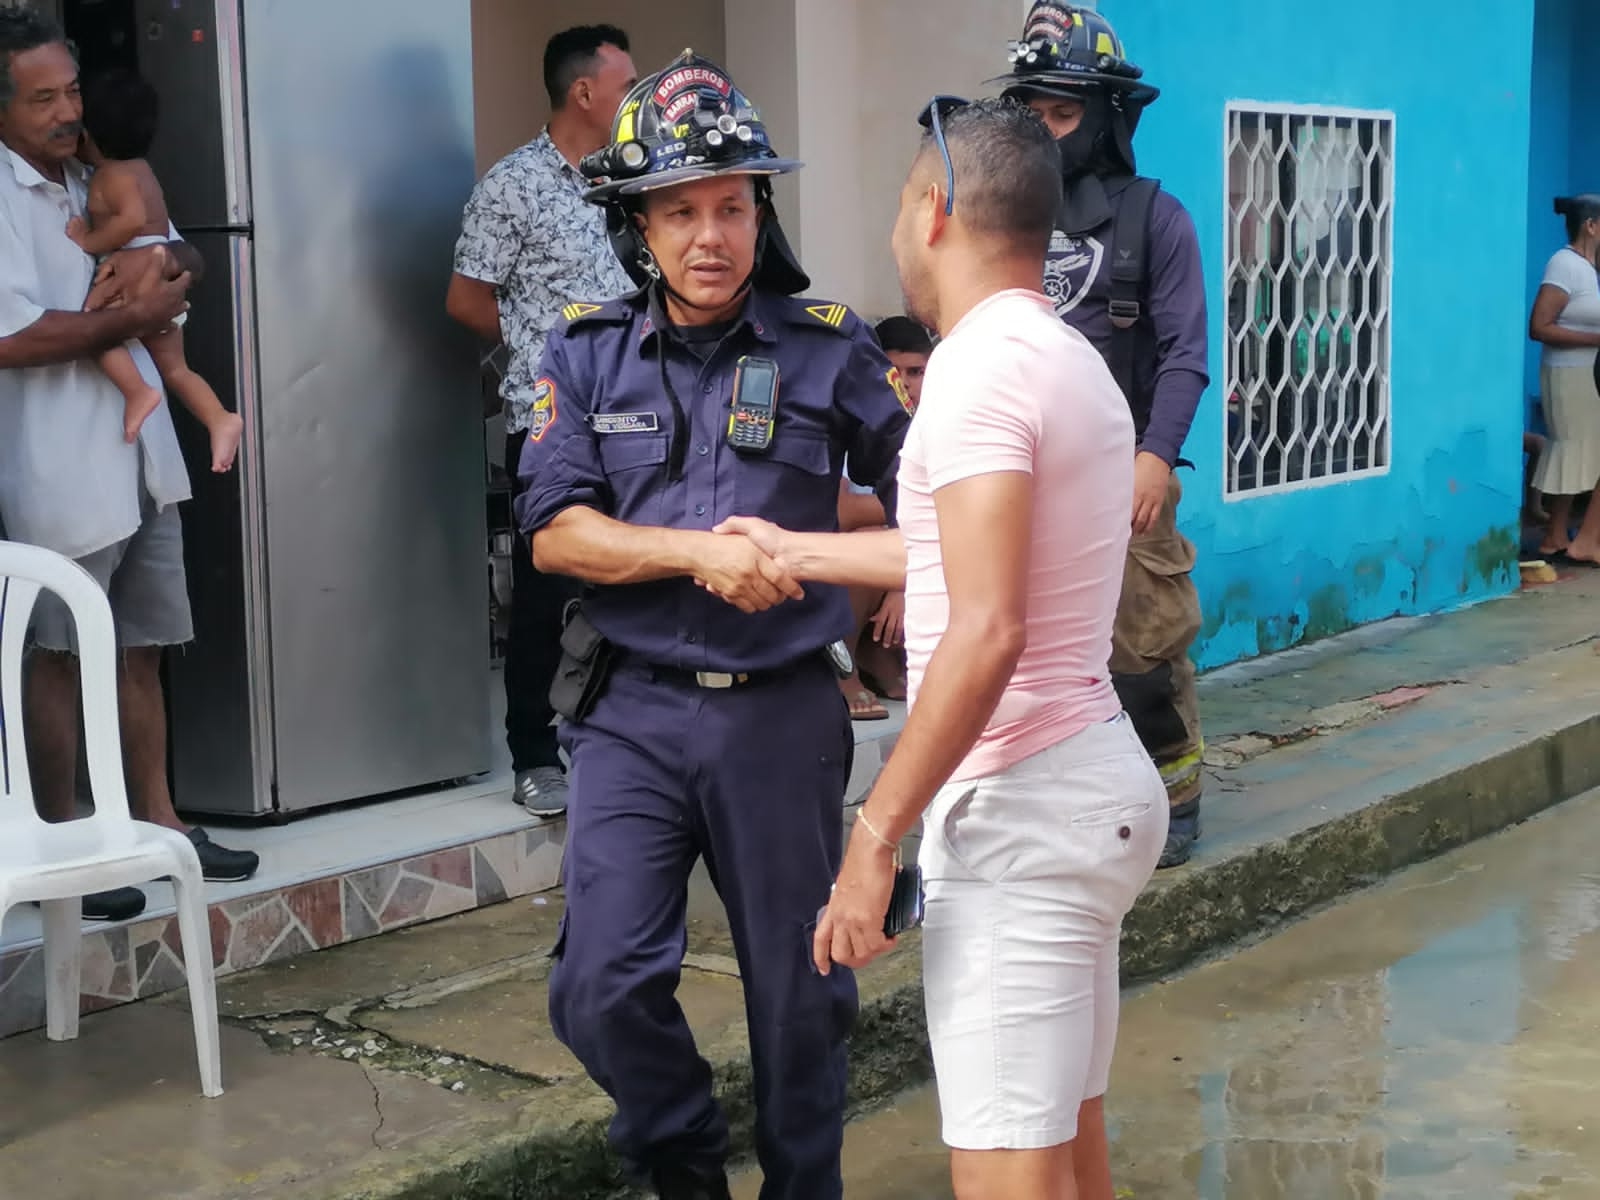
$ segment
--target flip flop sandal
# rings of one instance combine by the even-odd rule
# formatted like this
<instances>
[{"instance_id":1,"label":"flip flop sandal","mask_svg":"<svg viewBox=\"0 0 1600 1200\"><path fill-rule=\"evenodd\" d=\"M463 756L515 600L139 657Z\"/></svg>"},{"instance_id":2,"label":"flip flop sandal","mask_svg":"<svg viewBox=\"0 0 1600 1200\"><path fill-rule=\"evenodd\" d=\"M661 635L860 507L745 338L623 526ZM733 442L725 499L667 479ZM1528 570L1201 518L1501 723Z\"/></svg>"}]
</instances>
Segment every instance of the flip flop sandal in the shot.
<instances>
[{"instance_id":1,"label":"flip flop sandal","mask_svg":"<svg viewBox=\"0 0 1600 1200\"><path fill-rule=\"evenodd\" d=\"M857 691L853 697L845 697L848 707L851 721L875 721L888 719L891 714L877 699L871 691L864 688Z\"/></svg>"},{"instance_id":2,"label":"flip flop sandal","mask_svg":"<svg viewBox=\"0 0 1600 1200\"><path fill-rule=\"evenodd\" d=\"M900 702L907 698L906 685L902 681L896 688L889 688L875 674L865 669L859 669L859 675L863 683L881 698Z\"/></svg>"},{"instance_id":3,"label":"flip flop sandal","mask_svg":"<svg viewBox=\"0 0 1600 1200\"><path fill-rule=\"evenodd\" d=\"M1564 551L1559 553L1547 556L1546 560L1554 566L1580 570L1589 570L1600 569L1600 561L1574 557Z\"/></svg>"}]
</instances>

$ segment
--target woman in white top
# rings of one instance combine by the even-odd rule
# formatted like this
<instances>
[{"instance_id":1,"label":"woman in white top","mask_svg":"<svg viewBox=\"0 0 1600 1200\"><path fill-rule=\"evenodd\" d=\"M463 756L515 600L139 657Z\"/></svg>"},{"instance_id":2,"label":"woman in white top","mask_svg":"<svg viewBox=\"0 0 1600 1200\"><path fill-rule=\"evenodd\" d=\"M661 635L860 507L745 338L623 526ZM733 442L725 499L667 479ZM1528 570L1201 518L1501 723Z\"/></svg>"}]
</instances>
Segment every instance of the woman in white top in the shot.
<instances>
[{"instance_id":1,"label":"woman in white top","mask_svg":"<svg viewBox=\"0 0 1600 1200\"><path fill-rule=\"evenodd\" d=\"M1529 336L1542 344L1541 391L1545 418L1552 434L1533 480L1538 490L1553 497L1550 523L1540 553L1562 560L1600 566L1600 410L1600 395L1595 376L1597 354L1600 350L1600 277L1597 273L1596 254L1600 249L1600 194L1556 199L1555 210L1566 218L1569 243L1549 260L1530 318ZM1568 535L1573 496L1590 492L1588 509L1576 537Z\"/></svg>"}]
</instances>

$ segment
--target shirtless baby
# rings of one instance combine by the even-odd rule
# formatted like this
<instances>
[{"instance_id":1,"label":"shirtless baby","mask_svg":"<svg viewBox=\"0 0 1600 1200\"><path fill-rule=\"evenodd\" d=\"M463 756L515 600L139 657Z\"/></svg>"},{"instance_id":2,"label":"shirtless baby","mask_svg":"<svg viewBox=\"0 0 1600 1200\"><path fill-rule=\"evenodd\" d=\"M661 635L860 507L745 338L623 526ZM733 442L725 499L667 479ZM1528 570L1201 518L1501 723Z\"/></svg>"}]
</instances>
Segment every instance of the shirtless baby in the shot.
<instances>
[{"instance_id":1,"label":"shirtless baby","mask_svg":"<svg viewBox=\"0 0 1600 1200\"><path fill-rule=\"evenodd\" d=\"M84 135L80 155L94 170L88 189L87 218L75 217L67 225L66 234L88 254L102 257L120 249L163 243L169 239L169 215L161 187L145 157L154 136L158 109L157 95L149 84L130 72L116 71L93 80L84 92ZM209 435L213 472L225 472L232 466L242 434L242 419L224 408L214 390L186 363L181 330L177 324L144 342L164 382L181 403L204 425ZM125 397L124 436L132 444L144 421L159 404L162 392L145 381L125 345L101 353L97 361Z\"/></svg>"}]
</instances>

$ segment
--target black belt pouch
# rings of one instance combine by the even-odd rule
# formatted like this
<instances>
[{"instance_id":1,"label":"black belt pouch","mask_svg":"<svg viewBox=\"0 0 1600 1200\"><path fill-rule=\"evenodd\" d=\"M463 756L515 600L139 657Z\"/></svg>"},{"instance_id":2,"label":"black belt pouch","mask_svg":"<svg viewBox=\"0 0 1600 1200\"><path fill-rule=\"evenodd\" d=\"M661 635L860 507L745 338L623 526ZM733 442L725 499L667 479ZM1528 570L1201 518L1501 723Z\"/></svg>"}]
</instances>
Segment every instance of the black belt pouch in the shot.
<instances>
[{"instance_id":1,"label":"black belt pouch","mask_svg":"<svg viewBox=\"0 0 1600 1200\"><path fill-rule=\"evenodd\" d=\"M567 605L560 643L562 656L549 690L549 701L555 711L568 721L581 722L591 713L605 687L615 661L616 649L593 625L584 614L578 600Z\"/></svg>"}]
</instances>

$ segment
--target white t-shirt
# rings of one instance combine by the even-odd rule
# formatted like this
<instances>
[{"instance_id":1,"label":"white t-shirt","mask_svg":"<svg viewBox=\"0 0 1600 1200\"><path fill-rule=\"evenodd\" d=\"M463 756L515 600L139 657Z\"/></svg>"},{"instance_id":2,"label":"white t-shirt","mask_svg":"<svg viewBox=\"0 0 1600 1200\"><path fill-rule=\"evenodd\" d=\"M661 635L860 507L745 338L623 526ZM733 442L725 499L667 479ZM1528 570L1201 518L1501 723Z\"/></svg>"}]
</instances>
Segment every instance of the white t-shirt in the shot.
<instances>
[{"instance_id":1,"label":"white t-shirt","mask_svg":"<svg viewBox=\"0 0 1600 1200\"><path fill-rule=\"evenodd\" d=\"M64 363L0 370L0 513L8 538L38 545L77 559L130 537L140 527L142 495L146 491L159 508L190 498L190 482L165 398L145 421L133 446L123 440L123 396L92 357ZM89 287L96 264L64 234L68 219L86 211L87 173L74 159L65 163L64 184L47 179L16 153L0 145L0 338L25 330L49 310L79 311ZM134 340L126 344L144 380L159 388L161 379L144 345Z\"/></svg>"},{"instance_id":2,"label":"white t-shirt","mask_svg":"<svg viewBox=\"0 0 1600 1200\"><path fill-rule=\"evenodd\" d=\"M1559 289L1568 294L1568 300L1555 323L1562 328L1585 333L1600 333L1600 279L1595 266L1569 247L1564 247L1549 260L1542 283ZM1597 354L1597 347L1568 348L1545 345L1542 349L1542 365L1549 367L1593 367Z\"/></svg>"},{"instance_id":3,"label":"white t-shirt","mask_svg":"<svg viewBox=\"0 0 1600 1200\"><path fill-rule=\"evenodd\" d=\"M920 404L904 444L899 480L899 522L907 549L906 627L909 695L914 707L926 667L949 624L949 604L934 498L936 490L985 473L1023 472L1033 476L1026 647L1001 700L974 748L951 778L968 779L996 773L1121 710L1107 668L1130 528L1135 431L1127 404L1098 351L1080 334L1062 322L1047 296L1014 289L992 296L970 311L932 353Z\"/></svg>"}]
</instances>

